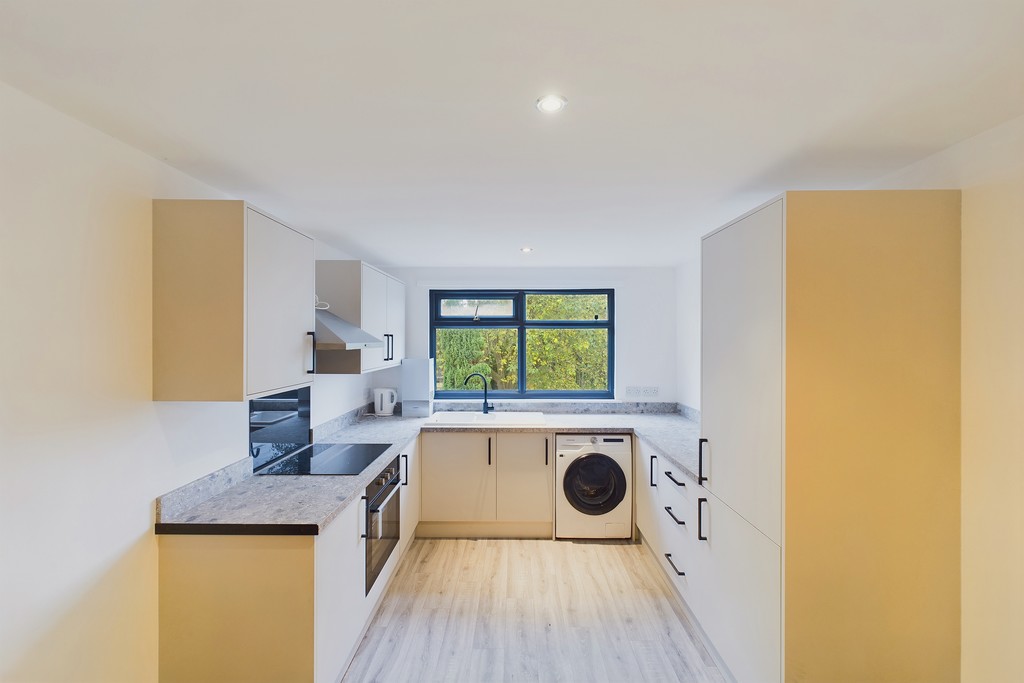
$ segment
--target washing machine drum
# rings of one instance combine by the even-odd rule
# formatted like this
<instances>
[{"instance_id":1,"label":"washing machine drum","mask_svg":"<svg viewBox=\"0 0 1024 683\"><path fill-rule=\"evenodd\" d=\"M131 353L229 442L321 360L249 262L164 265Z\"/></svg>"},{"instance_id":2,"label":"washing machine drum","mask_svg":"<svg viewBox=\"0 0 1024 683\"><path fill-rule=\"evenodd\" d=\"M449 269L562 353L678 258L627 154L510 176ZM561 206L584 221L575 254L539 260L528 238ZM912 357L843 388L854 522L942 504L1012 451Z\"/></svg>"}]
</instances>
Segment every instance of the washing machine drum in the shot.
<instances>
[{"instance_id":1,"label":"washing machine drum","mask_svg":"<svg viewBox=\"0 0 1024 683\"><path fill-rule=\"evenodd\" d=\"M568 501L576 510L589 515L602 515L616 508L626 496L626 479L625 474L619 464L609 456L599 453L592 453L574 460L566 469L563 481L563 490Z\"/></svg>"}]
</instances>

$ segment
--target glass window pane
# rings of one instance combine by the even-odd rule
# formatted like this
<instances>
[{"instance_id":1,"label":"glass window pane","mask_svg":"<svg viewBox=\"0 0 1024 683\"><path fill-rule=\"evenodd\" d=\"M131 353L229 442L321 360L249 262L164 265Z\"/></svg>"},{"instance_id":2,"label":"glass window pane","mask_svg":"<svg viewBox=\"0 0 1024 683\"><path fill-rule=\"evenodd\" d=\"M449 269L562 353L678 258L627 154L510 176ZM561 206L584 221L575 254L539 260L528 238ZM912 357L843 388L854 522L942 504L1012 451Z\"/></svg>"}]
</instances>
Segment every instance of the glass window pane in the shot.
<instances>
[{"instance_id":1,"label":"glass window pane","mask_svg":"<svg viewBox=\"0 0 1024 683\"><path fill-rule=\"evenodd\" d=\"M499 299L461 299L447 298L440 301L440 317L490 318L499 317L512 317L514 312L513 298Z\"/></svg>"},{"instance_id":2,"label":"glass window pane","mask_svg":"<svg viewBox=\"0 0 1024 683\"><path fill-rule=\"evenodd\" d=\"M526 311L528 320L608 320L608 294L571 294L526 294Z\"/></svg>"},{"instance_id":3,"label":"glass window pane","mask_svg":"<svg viewBox=\"0 0 1024 683\"><path fill-rule=\"evenodd\" d=\"M518 331L514 328L436 328L436 390L471 390L482 391L482 384L477 377L466 387L464 383L467 377L474 372L479 372L490 379L489 390L518 390Z\"/></svg>"},{"instance_id":4,"label":"glass window pane","mask_svg":"<svg viewBox=\"0 0 1024 683\"><path fill-rule=\"evenodd\" d=\"M526 329L526 370L527 390L566 390L575 391L598 390L607 391L609 386L608 369L608 329Z\"/></svg>"}]
</instances>

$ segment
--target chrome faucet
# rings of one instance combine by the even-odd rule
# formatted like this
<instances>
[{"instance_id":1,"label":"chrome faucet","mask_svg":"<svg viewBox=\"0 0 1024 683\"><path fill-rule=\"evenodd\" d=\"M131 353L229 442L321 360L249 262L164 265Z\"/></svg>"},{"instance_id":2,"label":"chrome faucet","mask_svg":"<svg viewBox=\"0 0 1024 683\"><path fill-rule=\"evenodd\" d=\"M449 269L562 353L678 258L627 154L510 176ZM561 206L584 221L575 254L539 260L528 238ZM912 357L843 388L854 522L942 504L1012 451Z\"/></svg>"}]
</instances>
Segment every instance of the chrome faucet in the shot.
<instances>
[{"instance_id":1,"label":"chrome faucet","mask_svg":"<svg viewBox=\"0 0 1024 683\"><path fill-rule=\"evenodd\" d=\"M484 395L483 402L483 414L487 414L489 411L494 409L493 405L490 405L487 400L488 386L489 383L486 377L480 373L473 373L468 376L464 382L464 386L467 386L470 379L475 376L480 378L483 383L483 391Z\"/></svg>"}]
</instances>

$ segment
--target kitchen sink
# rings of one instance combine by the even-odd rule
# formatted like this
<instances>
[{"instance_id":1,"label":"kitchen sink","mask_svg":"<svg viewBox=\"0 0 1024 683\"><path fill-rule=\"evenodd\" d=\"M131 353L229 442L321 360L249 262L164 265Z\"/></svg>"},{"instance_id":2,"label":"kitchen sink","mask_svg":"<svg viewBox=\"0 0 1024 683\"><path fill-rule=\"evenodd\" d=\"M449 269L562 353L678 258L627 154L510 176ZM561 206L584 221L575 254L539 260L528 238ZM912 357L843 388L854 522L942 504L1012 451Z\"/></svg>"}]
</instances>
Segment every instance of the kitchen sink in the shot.
<instances>
[{"instance_id":1,"label":"kitchen sink","mask_svg":"<svg viewBox=\"0 0 1024 683\"><path fill-rule=\"evenodd\" d=\"M471 412L439 412L432 415L426 424L432 424L454 426L544 426L546 422L543 413L537 412L491 412L486 414Z\"/></svg>"}]
</instances>

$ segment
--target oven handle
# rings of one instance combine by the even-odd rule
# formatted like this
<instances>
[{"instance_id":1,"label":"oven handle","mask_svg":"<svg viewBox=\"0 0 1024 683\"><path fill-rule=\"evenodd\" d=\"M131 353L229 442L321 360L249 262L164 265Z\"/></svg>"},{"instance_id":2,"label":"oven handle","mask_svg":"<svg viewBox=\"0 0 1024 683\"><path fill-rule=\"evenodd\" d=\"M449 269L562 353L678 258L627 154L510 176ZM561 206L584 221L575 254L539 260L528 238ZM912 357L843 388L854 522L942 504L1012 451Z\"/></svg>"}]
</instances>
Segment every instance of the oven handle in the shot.
<instances>
[{"instance_id":1,"label":"oven handle","mask_svg":"<svg viewBox=\"0 0 1024 683\"><path fill-rule=\"evenodd\" d=\"M381 502L372 508L369 507L371 503L368 502L368 511L371 514L379 513L383 508L385 508L390 501L399 490L400 481L398 478L394 478L387 486L392 488L391 492L387 494Z\"/></svg>"}]
</instances>

